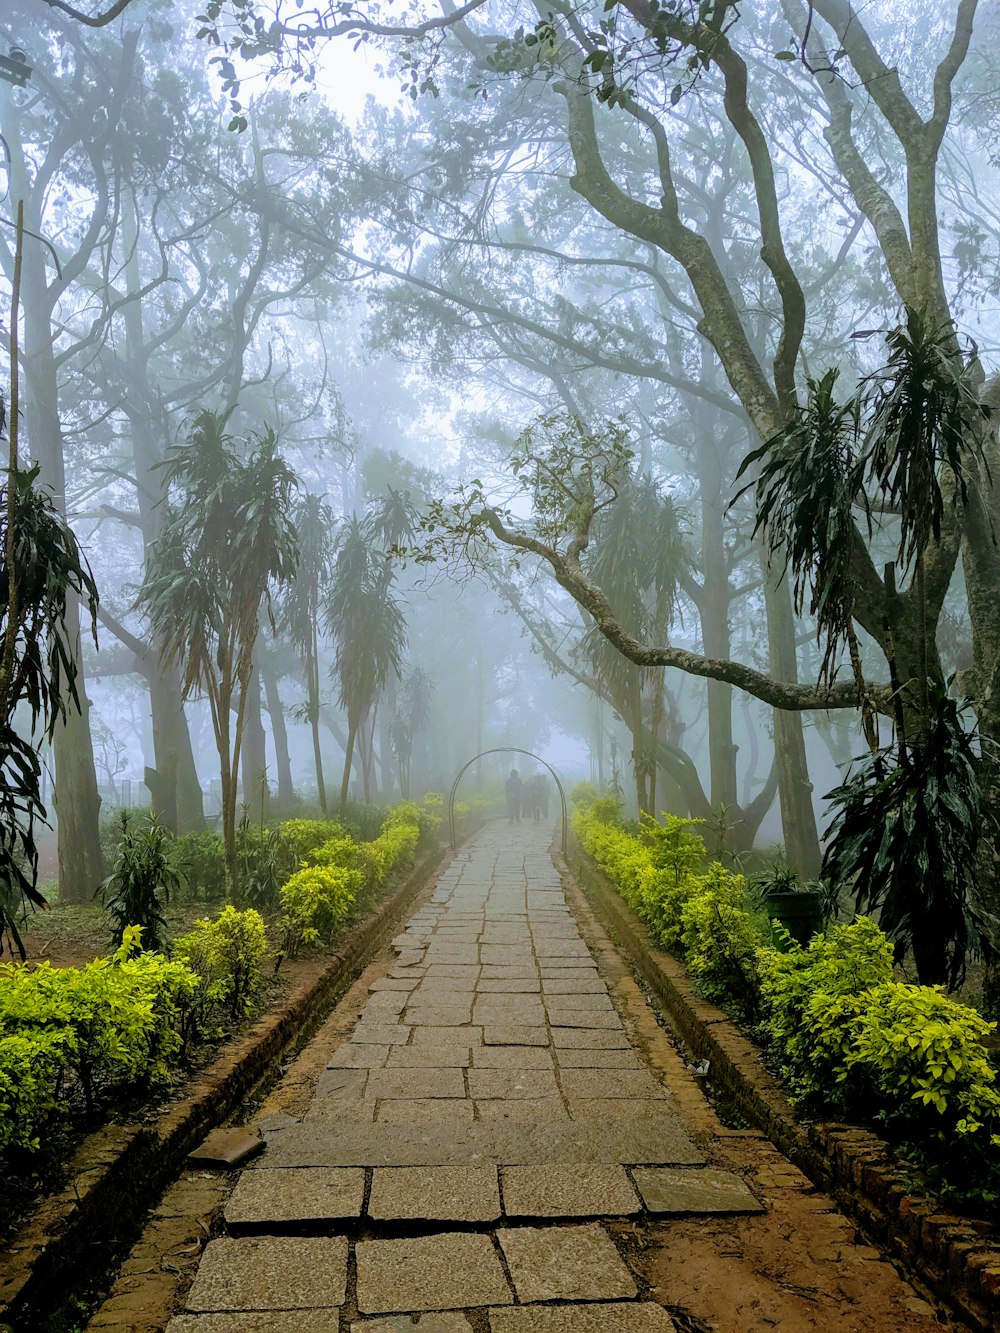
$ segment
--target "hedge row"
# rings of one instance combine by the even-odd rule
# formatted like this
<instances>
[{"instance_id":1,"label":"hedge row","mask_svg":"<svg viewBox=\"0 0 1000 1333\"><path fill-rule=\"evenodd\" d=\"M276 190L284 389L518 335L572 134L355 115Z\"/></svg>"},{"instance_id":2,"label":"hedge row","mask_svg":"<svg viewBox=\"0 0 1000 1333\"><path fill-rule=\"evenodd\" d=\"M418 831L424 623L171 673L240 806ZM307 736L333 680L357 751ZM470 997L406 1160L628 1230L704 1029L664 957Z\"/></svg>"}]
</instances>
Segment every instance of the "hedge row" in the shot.
<instances>
[{"instance_id":1,"label":"hedge row","mask_svg":"<svg viewBox=\"0 0 1000 1333\"><path fill-rule=\"evenodd\" d=\"M774 948L767 918L748 893L745 878L708 859L696 822L665 815L663 824L646 819L636 833L622 826L618 804L583 787L574 792L573 824L576 837L663 947L683 958L701 992L749 1023L803 1110L875 1122L930 1170L939 1188L995 1207L1000 1200L1000 1094L986 1042L996 1025L935 988L910 984L894 975L892 944L869 917L829 927L803 947L786 938L784 950Z\"/></svg>"}]
</instances>

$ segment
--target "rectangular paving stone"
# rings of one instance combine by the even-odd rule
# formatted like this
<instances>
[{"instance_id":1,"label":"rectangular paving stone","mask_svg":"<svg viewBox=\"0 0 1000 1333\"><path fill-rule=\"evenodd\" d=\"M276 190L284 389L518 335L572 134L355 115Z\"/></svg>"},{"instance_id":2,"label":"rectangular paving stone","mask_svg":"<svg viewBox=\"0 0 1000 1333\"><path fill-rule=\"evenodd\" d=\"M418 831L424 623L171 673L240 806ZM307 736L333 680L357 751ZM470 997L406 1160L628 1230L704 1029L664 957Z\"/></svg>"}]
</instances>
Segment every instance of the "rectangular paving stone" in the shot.
<instances>
[{"instance_id":1,"label":"rectangular paving stone","mask_svg":"<svg viewBox=\"0 0 1000 1333\"><path fill-rule=\"evenodd\" d=\"M502 994L509 993L538 994L542 988L538 977L533 978L513 979L495 979L489 978L481 979L476 988L478 994Z\"/></svg>"},{"instance_id":2,"label":"rectangular paving stone","mask_svg":"<svg viewBox=\"0 0 1000 1333\"><path fill-rule=\"evenodd\" d=\"M369 1218L381 1221L435 1221L488 1223L498 1220L501 1214L497 1167L443 1167L376 1168L373 1173L368 1209Z\"/></svg>"},{"instance_id":3,"label":"rectangular paving stone","mask_svg":"<svg viewBox=\"0 0 1000 1333\"><path fill-rule=\"evenodd\" d=\"M343 1102L360 1100L363 1096L370 1070L366 1068L328 1068L319 1076L313 1097L333 1099Z\"/></svg>"},{"instance_id":4,"label":"rectangular paving stone","mask_svg":"<svg viewBox=\"0 0 1000 1333\"><path fill-rule=\"evenodd\" d=\"M509 1100L546 1097L558 1097L559 1092L553 1071L541 1069L489 1069L475 1068L469 1070L467 1075L469 1095L476 1100L497 1099Z\"/></svg>"},{"instance_id":5,"label":"rectangular paving stone","mask_svg":"<svg viewBox=\"0 0 1000 1333\"><path fill-rule=\"evenodd\" d=\"M387 991L392 992L407 993L418 983L418 979L400 979L387 976L376 980L369 987L369 992L378 993Z\"/></svg>"},{"instance_id":6,"label":"rectangular paving stone","mask_svg":"<svg viewBox=\"0 0 1000 1333\"><path fill-rule=\"evenodd\" d=\"M369 1320L355 1321L350 1324L351 1333L470 1333L471 1326L464 1314L449 1312L424 1313L415 1324L409 1314ZM329 1333L336 1333L333 1328Z\"/></svg>"},{"instance_id":7,"label":"rectangular paving stone","mask_svg":"<svg viewBox=\"0 0 1000 1333\"><path fill-rule=\"evenodd\" d=\"M471 1048L467 1045L441 1043L432 1045L415 1045L391 1048L386 1064L387 1069L418 1068L458 1068L467 1067L471 1062Z\"/></svg>"},{"instance_id":8,"label":"rectangular paving stone","mask_svg":"<svg viewBox=\"0 0 1000 1333\"><path fill-rule=\"evenodd\" d=\"M521 1306L489 1312L491 1333L674 1333L676 1326L668 1313L661 1307L651 1302L615 1302L542 1307Z\"/></svg>"},{"instance_id":9,"label":"rectangular paving stone","mask_svg":"<svg viewBox=\"0 0 1000 1333\"><path fill-rule=\"evenodd\" d=\"M513 1304L513 1298L498 1257L488 1234L441 1232L434 1235L401 1239L359 1241L356 1246L358 1306L362 1313L377 1313L452 1310L476 1306Z\"/></svg>"},{"instance_id":10,"label":"rectangular paving stone","mask_svg":"<svg viewBox=\"0 0 1000 1333\"><path fill-rule=\"evenodd\" d=\"M381 1099L436 1098L465 1097L465 1088L462 1068L445 1067L441 1068L387 1069L371 1071L366 1092L367 1100Z\"/></svg>"},{"instance_id":11,"label":"rectangular paving stone","mask_svg":"<svg viewBox=\"0 0 1000 1333\"><path fill-rule=\"evenodd\" d=\"M353 1100L349 1101L320 1097L313 1099L303 1118L304 1123L332 1126L348 1120L360 1123L372 1123L375 1118L375 1101Z\"/></svg>"},{"instance_id":12,"label":"rectangular paving stone","mask_svg":"<svg viewBox=\"0 0 1000 1333\"><path fill-rule=\"evenodd\" d=\"M394 1021L410 1001L408 994L403 992L379 991L370 995L364 1006L364 1021Z\"/></svg>"},{"instance_id":13,"label":"rectangular paving stone","mask_svg":"<svg viewBox=\"0 0 1000 1333\"><path fill-rule=\"evenodd\" d=\"M497 1234L519 1302L523 1304L536 1301L564 1300L583 1301L634 1298L637 1290L634 1280L607 1233L597 1223L566 1227L524 1227L498 1230Z\"/></svg>"},{"instance_id":14,"label":"rectangular paving stone","mask_svg":"<svg viewBox=\"0 0 1000 1333\"><path fill-rule=\"evenodd\" d=\"M545 1011L540 1003L533 1006L510 1006L483 1004L477 1002L472 1012L472 1022L484 1026L510 1025L526 1027L545 1027L547 1022Z\"/></svg>"},{"instance_id":15,"label":"rectangular paving stone","mask_svg":"<svg viewBox=\"0 0 1000 1333\"><path fill-rule=\"evenodd\" d=\"M557 1048L582 1049L631 1049L631 1043L623 1030L584 1028L578 1028L554 1025L551 1029L553 1046Z\"/></svg>"},{"instance_id":16,"label":"rectangular paving stone","mask_svg":"<svg viewBox=\"0 0 1000 1333\"><path fill-rule=\"evenodd\" d=\"M563 1165L556 1167L534 1166L514 1166L502 1168L504 1211L508 1218L628 1216L641 1212L641 1202L623 1167L606 1165Z\"/></svg>"},{"instance_id":17,"label":"rectangular paving stone","mask_svg":"<svg viewBox=\"0 0 1000 1333\"><path fill-rule=\"evenodd\" d=\"M595 1069L642 1069L642 1064L633 1050L596 1050L564 1048L557 1051L559 1067L565 1069L572 1068ZM404 1051L409 1048L396 1048Z\"/></svg>"},{"instance_id":18,"label":"rectangular paving stone","mask_svg":"<svg viewBox=\"0 0 1000 1333\"><path fill-rule=\"evenodd\" d=\"M470 1024L472 1020L472 1006L468 1005L463 1007L444 1007L424 1008L412 1006L406 1010L406 1022L413 1027L442 1027L446 1026L457 1027Z\"/></svg>"},{"instance_id":19,"label":"rectangular paving stone","mask_svg":"<svg viewBox=\"0 0 1000 1333\"><path fill-rule=\"evenodd\" d=\"M479 1122L496 1125L507 1124L551 1125L560 1121L568 1124L570 1119L562 1099L557 1096L548 1098L500 1099L490 1099L474 1102Z\"/></svg>"},{"instance_id":20,"label":"rectangular paving stone","mask_svg":"<svg viewBox=\"0 0 1000 1333\"><path fill-rule=\"evenodd\" d=\"M621 1020L613 1008L607 1012L580 1011L574 1008L553 1005L550 1001L546 1006L549 1022L553 1027L610 1030L619 1030L623 1027Z\"/></svg>"},{"instance_id":21,"label":"rectangular paving stone","mask_svg":"<svg viewBox=\"0 0 1000 1333\"><path fill-rule=\"evenodd\" d=\"M360 1023L350 1037L351 1043L360 1044L387 1045L406 1044L410 1030L408 1026L401 1024L392 1025L388 1024Z\"/></svg>"},{"instance_id":22,"label":"rectangular paving stone","mask_svg":"<svg viewBox=\"0 0 1000 1333\"><path fill-rule=\"evenodd\" d=\"M194 1281L186 1299L187 1311L258 1311L327 1308L343 1304L346 1292L348 1241L342 1237L313 1238L256 1236L241 1238L224 1238L210 1241L203 1254Z\"/></svg>"},{"instance_id":23,"label":"rectangular paving stone","mask_svg":"<svg viewBox=\"0 0 1000 1333\"><path fill-rule=\"evenodd\" d=\"M473 1063L477 1069L504 1069L553 1070L554 1064L552 1052L548 1048L525 1047L496 1047L483 1045L473 1051Z\"/></svg>"},{"instance_id":24,"label":"rectangular paving stone","mask_svg":"<svg viewBox=\"0 0 1000 1333\"><path fill-rule=\"evenodd\" d=\"M513 966L499 965L484 965L481 970L481 980L537 980L539 976L539 970L534 964Z\"/></svg>"},{"instance_id":25,"label":"rectangular paving stone","mask_svg":"<svg viewBox=\"0 0 1000 1333\"><path fill-rule=\"evenodd\" d=\"M708 1167L697 1170L677 1170L661 1167L635 1167L631 1173L648 1211L655 1214L675 1213L720 1214L765 1212L764 1208L741 1177L733 1173Z\"/></svg>"},{"instance_id":26,"label":"rectangular paving stone","mask_svg":"<svg viewBox=\"0 0 1000 1333\"><path fill-rule=\"evenodd\" d=\"M570 1010L577 1013L615 1013L615 1008L606 990L599 993L594 992L571 995L546 993L545 1004L548 1011Z\"/></svg>"},{"instance_id":27,"label":"rectangular paving stone","mask_svg":"<svg viewBox=\"0 0 1000 1333\"><path fill-rule=\"evenodd\" d=\"M471 1100L449 1099L413 1099L378 1102L374 1120L376 1124L397 1125L429 1124L441 1128L454 1125L472 1125L474 1118L474 1104Z\"/></svg>"},{"instance_id":28,"label":"rectangular paving stone","mask_svg":"<svg viewBox=\"0 0 1000 1333\"><path fill-rule=\"evenodd\" d=\"M561 975L575 976L582 975L597 975L597 965L591 961L588 965L587 959L590 955L571 958L548 957L539 960L539 969L543 977Z\"/></svg>"},{"instance_id":29,"label":"rectangular paving stone","mask_svg":"<svg viewBox=\"0 0 1000 1333\"><path fill-rule=\"evenodd\" d=\"M442 979L463 980L470 979L475 980L481 971L478 964L461 965L441 962L443 963L432 963L426 970L426 976L435 980Z\"/></svg>"},{"instance_id":30,"label":"rectangular paving stone","mask_svg":"<svg viewBox=\"0 0 1000 1333\"><path fill-rule=\"evenodd\" d=\"M284 1229L283 1224L296 1223L303 1226L334 1220L360 1218L364 1194L364 1170L360 1168L321 1168L263 1170L242 1173L224 1208L225 1221L233 1234L254 1229Z\"/></svg>"},{"instance_id":31,"label":"rectangular paving stone","mask_svg":"<svg viewBox=\"0 0 1000 1333\"><path fill-rule=\"evenodd\" d=\"M276 1311L257 1313L244 1311L237 1314L214 1313L177 1315L167 1324L167 1333L335 1333L339 1326L339 1309L316 1309L284 1313Z\"/></svg>"},{"instance_id":32,"label":"rectangular paving stone","mask_svg":"<svg viewBox=\"0 0 1000 1333\"><path fill-rule=\"evenodd\" d=\"M548 1028L541 1026L534 1026L506 1024L483 1026L483 1043L488 1045L549 1046Z\"/></svg>"},{"instance_id":33,"label":"rectangular paving stone","mask_svg":"<svg viewBox=\"0 0 1000 1333\"><path fill-rule=\"evenodd\" d=\"M645 1070L624 1070L616 1072L611 1079L603 1071L584 1069L564 1069L560 1076L562 1091L567 1098L599 1098L603 1099L634 1098L661 1098L666 1096L666 1090Z\"/></svg>"},{"instance_id":34,"label":"rectangular paving stone","mask_svg":"<svg viewBox=\"0 0 1000 1333\"><path fill-rule=\"evenodd\" d=\"M458 1027L440 1026L418 1026L413 1029L413 1046L423 1046L451 1044L461 1047L477 1047L482 1045L482 1028L478 1026L462 1026Z\"/></svg>"},{"instance_id":35,"label":"rectangular paving stone","mask_svg":"<svg viewBox=\"0 0 1000 1333\"><path fill-rule=\"evenodd\" d=\"M545 996L566 995L607 994L607 989L604 983L596 973L593 977L583 978L564 978L562 976L544 977L542 986Z\"/></svg>"}]
</instances>

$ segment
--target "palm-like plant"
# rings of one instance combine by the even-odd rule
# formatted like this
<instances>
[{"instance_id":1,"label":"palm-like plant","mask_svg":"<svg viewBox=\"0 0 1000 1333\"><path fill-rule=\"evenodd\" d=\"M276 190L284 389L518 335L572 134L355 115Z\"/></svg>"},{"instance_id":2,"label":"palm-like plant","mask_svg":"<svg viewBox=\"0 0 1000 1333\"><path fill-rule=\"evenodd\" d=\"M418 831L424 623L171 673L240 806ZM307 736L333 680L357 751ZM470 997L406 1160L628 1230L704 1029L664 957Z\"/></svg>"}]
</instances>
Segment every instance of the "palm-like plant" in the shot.
<instances>
[{"instance_id":1,"label":"palm-like plant","mask_svg":"<svg viewBox=\"0 0 1000 1333\"><path fill-rule=\"evenodd\" d=\"M282 598L281 621L304 668L306 679L306 715L311 731L319 803L323 814L327 814L327 799L320 741L319 625L321 609L328 592L333 566L336 520L333 510L323 497L307 493L301 497L293 515L299 544L299 563L294 577L288 585Z\"/></svg>"},{"instance_id":2,"label":"palm-like plant","mask_svg":"<svg viewBox=\"0 0 1000 1333\"><path fill-rule=\"evenodd\" d=\"M378 697L390 676L399 677L401 657L406 641L406 620L393 594L394 573L385 553L361 520L354 515L343 529L338 542L327 608L327 621L335 643L334 675L337 681L340 703L347 713L348 735L340 798L340 813L345 812L355 746L360 736L369 753ZM364 795L369 797L369 765L363 764Z\"/></svg>"},{"instance_id":3,"label":"palm-like plant","mask_svg":"<svg viewBox=\"0 0 1000 1333\"><path fill-rule=\"evenodd\" d=\"M139 599L162 645L163 664L180 668L184 697L203 696L208 699L220 764L223 832L230 894L239 899L236 832L237 782L253 653L262 607L270 614L272 591L289 584L298 566L299 548L292 516L296 479L276 450L276 437L270 429L253 438L246 453L238 452L225 428L229 415L205 411L196 416L187 440L171 451L164 465L171 504L161 534L151 550Z\"/></svg>"}]
</instances>

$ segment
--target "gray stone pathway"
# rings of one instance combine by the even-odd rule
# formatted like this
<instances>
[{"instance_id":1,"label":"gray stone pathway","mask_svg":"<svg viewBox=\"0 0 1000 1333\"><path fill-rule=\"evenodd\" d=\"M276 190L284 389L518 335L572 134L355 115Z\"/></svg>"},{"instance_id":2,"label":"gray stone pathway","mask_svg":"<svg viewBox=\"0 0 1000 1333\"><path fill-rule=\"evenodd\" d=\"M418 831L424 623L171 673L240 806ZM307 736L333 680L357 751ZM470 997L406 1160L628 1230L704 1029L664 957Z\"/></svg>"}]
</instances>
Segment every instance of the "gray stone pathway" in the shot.
<instances>
[{"instance_id":1,"label":"gray stone pathway","mask_svg":"<svg viewBox=\"0 0 1000 1333\"><path fill-rule=\"evenodd\" d=\"M548 854L549 829L499 823L488 826L451 861L436 882L432 898L394 942L396 963L374 984L350 1040L332 1052L304 1119L275 1116L262 1123L268 1150L243 1171L225 1209L227 1235L208 1244L188 1297L168 1333L233 1333L256 1329L450 1333L661 1333L675 1327L665 1309L645 1298L604 1221L648 1215L761 1211L741 1177L709 1168L681 1126L667 1089L646 1067L631 1043L565 900L557 872Z\"/></svg>"}]
</instances>

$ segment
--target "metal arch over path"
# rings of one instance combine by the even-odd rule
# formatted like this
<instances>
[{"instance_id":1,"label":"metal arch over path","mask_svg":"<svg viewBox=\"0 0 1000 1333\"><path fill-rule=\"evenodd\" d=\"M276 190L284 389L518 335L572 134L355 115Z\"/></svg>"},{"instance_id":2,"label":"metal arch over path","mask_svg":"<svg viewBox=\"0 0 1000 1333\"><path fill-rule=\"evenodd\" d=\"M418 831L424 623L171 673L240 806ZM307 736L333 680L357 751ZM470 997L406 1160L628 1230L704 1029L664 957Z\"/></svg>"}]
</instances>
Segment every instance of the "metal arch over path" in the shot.
<instances>
[{"instance_id":1,"label":"metal arch over path","mask_svg":"<svg viewBox=\"0 0 1000 1333\"><path fill-rule=\"evenodd\" d=\"M517 747L500 747L484 751L474 756L460 769L453 782L449 794L448 813L451 849L456 850L456 837L454 811L455 797L461 779L467 769L479 759L488 755L498 753L518 753L534 759L538 763L543 764L552 776L558 790L561 804L561 848L564 858L568 853L568 810L564 788L556 771L549 763L533 752Z\"/></svg>"}]
</instances>

